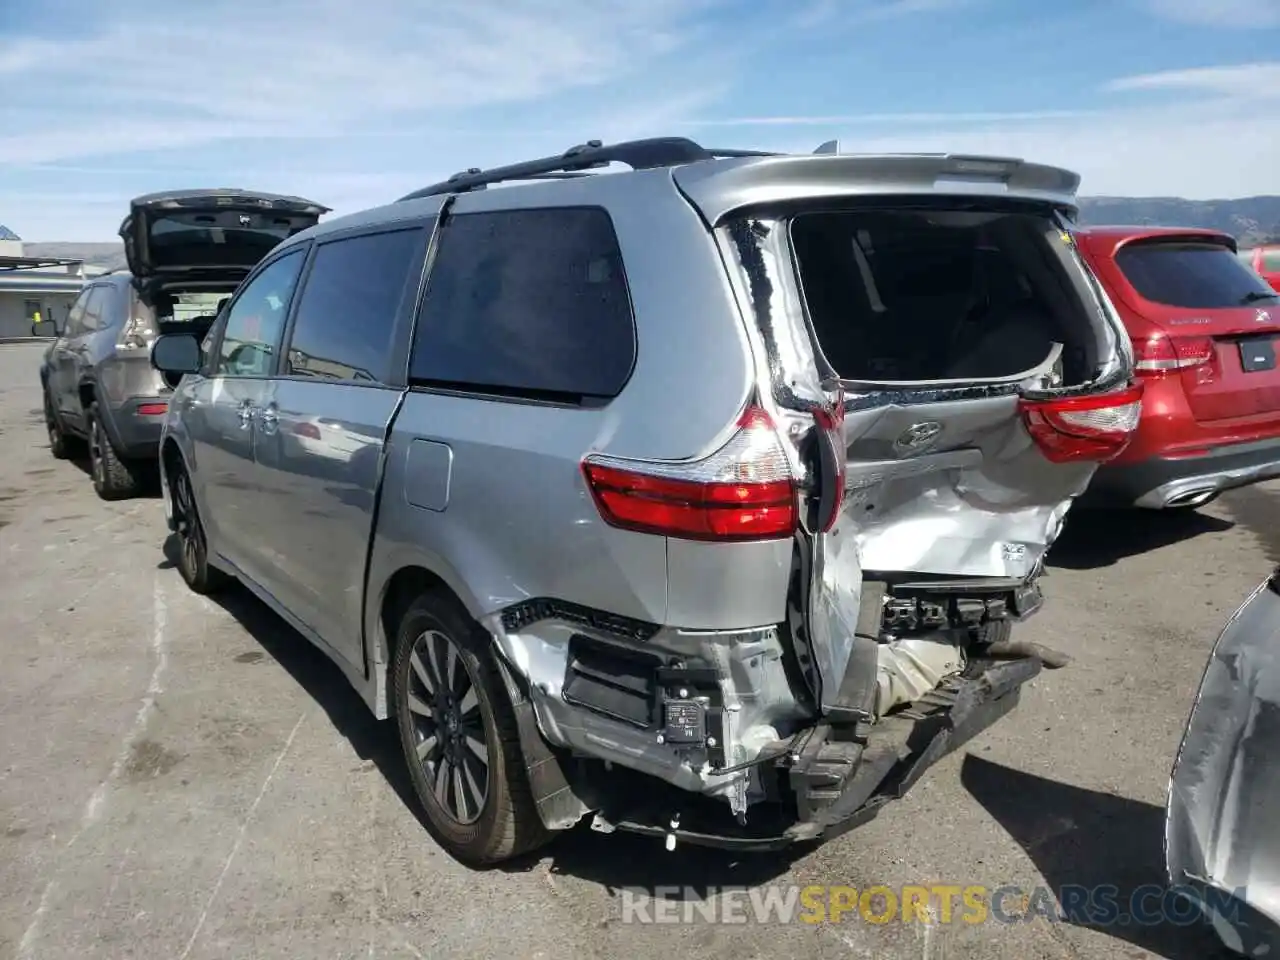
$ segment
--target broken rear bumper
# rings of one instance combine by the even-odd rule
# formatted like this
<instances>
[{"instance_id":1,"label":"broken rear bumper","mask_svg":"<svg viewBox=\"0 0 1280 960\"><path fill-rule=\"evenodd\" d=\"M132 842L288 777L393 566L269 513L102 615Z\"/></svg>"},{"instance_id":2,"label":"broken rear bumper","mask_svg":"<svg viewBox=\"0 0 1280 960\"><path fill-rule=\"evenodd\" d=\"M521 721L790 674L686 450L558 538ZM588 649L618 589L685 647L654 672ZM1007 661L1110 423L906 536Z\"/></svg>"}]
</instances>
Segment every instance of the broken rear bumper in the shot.
<instances>
[{"instance_id":1,"label":"broken rear bumper","mask_svg":"<svg viewBox=\"0 0 1280 960\"><path fill-rule=\"evenodd\" d=\"M779 762L780 776L794 805L794 816L765 819L753 808L747 824L740 825L711 810L702 819L693 811L653 804L612 819L598 814L592 828L606 832L617 830L668 838L691 844L742 850L777 850L794 844L829 839L873 819L887 803L903 796L928 768L1009 713L1019 702L1022 687L1043 669L1037 657L1002 662L978 661L963 675L948 681L909 708L883 719L855 737L852 732L818 724Z\"/></svg>"}]
</instances>

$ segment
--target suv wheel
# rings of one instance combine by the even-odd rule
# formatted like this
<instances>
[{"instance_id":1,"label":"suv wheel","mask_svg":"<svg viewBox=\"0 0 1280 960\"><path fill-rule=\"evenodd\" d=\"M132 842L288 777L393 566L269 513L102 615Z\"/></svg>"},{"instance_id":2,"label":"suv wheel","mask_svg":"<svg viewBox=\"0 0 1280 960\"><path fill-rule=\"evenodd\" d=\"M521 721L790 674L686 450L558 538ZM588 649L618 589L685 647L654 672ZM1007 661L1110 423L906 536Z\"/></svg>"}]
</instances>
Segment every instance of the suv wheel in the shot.
<instances>
[{"instance_id":1,"label":"suv wheel","mask_svg":"<svg viewBox=\"0 0 1280 960\"><path fill-rule=\"evenodd\" d=\"M490 640L452 600L428 593L413 603L401 620L393 669L393 689L396 719L414 786L437 840L456 858L471 865L493 864L532 850L549 839L530 792L519 743L515 717L489 648Z\"/></svg>"},{"instance_id":2,"label":"suv wheel","mask_svg":"<svg viewBox=\"0 0 1280 960\"><path fill-rule=\"evenodd\" d=\"M185 582L192 591L201 595L207 595L215 592L225 584L228 578L223 572L209 565L206 536L197 509L188 471L180 464L170 468L170 482L174 524L180 550L178 568Z\"/></svg>"},{"instance_id":3,"label":"suv wheel","mask_svg":"<svg viewBox=\"0 0 1280 960\"><path fill-rule=\"evenodd\" d=\"M136 496L141 489L142 481L138 467L118 455L103 424L98 403L90 403L88 411L88 440L90 468L95 490L103 500L120 500Z\"/></svg>"},{"instance_id":4,"label":"suv wheel","mask_svg":"<svg viewBox=\"0 0 1280 960\"><path fill-rule=\"evenodd\" d=\"M43 396L44 416L51 454L57 459L63 460L70 459L75 452L76 439L66 434L60 418L55 409L46 389Z\"/></svg>"}]
</instances>

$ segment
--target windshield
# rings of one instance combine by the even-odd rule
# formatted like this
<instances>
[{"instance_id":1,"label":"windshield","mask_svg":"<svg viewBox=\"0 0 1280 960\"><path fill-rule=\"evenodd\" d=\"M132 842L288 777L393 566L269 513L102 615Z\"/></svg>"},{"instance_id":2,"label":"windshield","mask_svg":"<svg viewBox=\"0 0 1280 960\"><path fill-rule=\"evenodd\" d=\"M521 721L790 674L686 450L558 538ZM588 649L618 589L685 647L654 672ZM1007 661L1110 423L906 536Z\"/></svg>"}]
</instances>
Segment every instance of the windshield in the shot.
<instances>
[{"instance_id":1,"label":"windshield","mask_svg":"<svg viewBox=\"0 0 1280 960\"><path fill-rule=\"evenodd\" d=\"M1244 306L1274 298L1276 294L1258 275L1227 247L1215 242L1148 241L1128 244L1118 252L1115 259L1118 266L1139 295L1152 302L1178 308L1209 309Z\"/></svg>"}]
</instances>

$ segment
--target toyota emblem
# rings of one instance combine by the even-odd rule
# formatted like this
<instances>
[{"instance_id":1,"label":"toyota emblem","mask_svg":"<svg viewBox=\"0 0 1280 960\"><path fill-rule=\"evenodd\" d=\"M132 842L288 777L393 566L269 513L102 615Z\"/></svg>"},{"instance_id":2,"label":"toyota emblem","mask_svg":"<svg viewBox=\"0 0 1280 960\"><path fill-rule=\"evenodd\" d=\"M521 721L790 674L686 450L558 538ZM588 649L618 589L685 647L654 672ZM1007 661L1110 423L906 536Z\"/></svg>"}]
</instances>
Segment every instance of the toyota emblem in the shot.
<instances>
[{"instance_id":1,"label":"toyota emblem","mask_svg":"<svg viewBox=\"0 0 1280 960\"><path fill-rule=\"evenodd\" d=\"M894 442L894 449L901 454L906 454L919 452L932 445L943 430L942 423L935 421L928 421L914 424L902 433Z\"/></svg>"}]
</instances>

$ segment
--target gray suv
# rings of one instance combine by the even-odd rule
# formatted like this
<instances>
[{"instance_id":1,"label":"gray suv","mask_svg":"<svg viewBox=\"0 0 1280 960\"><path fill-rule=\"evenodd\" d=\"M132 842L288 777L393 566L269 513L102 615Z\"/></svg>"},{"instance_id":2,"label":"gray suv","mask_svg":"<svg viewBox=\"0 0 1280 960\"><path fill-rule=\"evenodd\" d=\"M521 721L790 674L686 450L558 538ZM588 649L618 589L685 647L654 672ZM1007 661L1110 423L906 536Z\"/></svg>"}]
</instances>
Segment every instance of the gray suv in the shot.
<instances>
[{"instance_id":1,"label":"gray suv","mask_svg":"<svg viewBox=\"0 0 1280 960\"><path fill-rule=\"evenodd\" d=\"M217 311L248 272L276 243L317 223L327 208L304 199L238 190L220 189L154 193L134 199L120 230L129 268L92 279L79 295L62 330L50 323L33 326L32 334L52 333L57 337L46 352L40 368L45 420L52 454L62 460L87 451L94 488L103 499L130 498L155 475L162 424L173 382L152 368L149 351L159 332L183 331L202 337L212 326Z\"/></svg>"},{"instance_id":2,"label":"gray suv","mask_svg":"<svg viewBox=\"0 0 1280 960\"><path fill-rule=\"evenodd\" d=\"M867 820L944 755L1012 709L1024 684L1061 657L1011 637L1008 625L1040 607L1037 577L1073 499L1133 434L1141 400L1122 326L1071 242L1077 175L1017 160L948 156L763 155L672 138L576 147L559 156L459 175L383 207L333 220L285 241L247 278L203 347L191 336L160 337L152 362L182 378L163 424L163 475L185 581L200 593L237 578L336 662L378 718L393 718L432 832L455 856L476 864L511 858L589 816L593 828L752 850L817 839Z\"/></svg>"}]
</instances>

